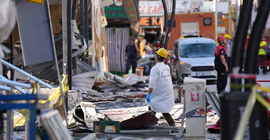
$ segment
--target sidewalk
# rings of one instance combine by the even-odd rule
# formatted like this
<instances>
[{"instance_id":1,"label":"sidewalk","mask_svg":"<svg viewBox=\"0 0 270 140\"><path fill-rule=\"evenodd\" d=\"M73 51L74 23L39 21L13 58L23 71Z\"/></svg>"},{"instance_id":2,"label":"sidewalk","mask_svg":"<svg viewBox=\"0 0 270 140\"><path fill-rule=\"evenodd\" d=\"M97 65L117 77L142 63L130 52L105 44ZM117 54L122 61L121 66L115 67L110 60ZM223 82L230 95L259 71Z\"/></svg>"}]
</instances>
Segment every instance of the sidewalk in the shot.
<instances>
[{"instance_id":1,"label":"sidewalk","mask_svg":"<svg viewBox=\"0 0 270 140\"><path fill-rule=\"evenodd\" d=\"M263 75L261 72L260 75L257 75L257 80L270 80L270 73L266 74L268 75ZM210 84L206 86L207 90L210 91L214 91L218 90L216 88L216 83L214 84ZM270 89L270 82L259 82L260 85L265 87L269 87ZM228 77L226 89L225 90L229 92L230 90L230 77Z\"/></svg>"}]
</instances>

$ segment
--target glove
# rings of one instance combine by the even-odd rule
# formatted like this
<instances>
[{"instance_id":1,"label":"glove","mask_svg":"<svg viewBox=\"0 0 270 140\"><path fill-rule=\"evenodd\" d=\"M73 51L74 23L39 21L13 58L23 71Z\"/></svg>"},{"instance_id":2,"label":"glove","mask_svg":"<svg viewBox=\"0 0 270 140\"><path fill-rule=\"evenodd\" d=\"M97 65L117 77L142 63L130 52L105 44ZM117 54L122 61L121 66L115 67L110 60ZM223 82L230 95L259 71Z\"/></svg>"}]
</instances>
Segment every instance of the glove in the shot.
<instances>
[{"instance_id":1,"label":"glove","mask_svg":"<svg viewBox=\"0 0 270 140\"><path fill-rule=\"evenodd\" d=\"M151 95L152 94L148 93L146 98L147 102L150 102L150 99Z\"/></svg>"}]
</instances>

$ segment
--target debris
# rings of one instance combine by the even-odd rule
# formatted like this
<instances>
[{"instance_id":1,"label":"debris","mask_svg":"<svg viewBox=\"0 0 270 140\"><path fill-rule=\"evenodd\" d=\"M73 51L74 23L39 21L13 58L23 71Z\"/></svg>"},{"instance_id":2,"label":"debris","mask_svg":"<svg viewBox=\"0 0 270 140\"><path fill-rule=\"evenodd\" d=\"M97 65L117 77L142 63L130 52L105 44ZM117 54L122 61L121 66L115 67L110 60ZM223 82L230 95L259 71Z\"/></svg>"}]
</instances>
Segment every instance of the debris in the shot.
<instances>
[{"instance_id":1,"label":"debris","mask_svg":"<svg viewBox=\"0 0 270 140\"><path fill-rule=\"evenodd\" d=\"M59 139L72 140L72 137L67 128L63 125L62 120L60 114L57 110L54 110L47 113L41 115L41 120L42 124L47 124L45 125L44 126L46 131L50 139L54 140Z\"/></svg>"},{"instance_id":2,"label":"debris","mask_svg":"<svg viewBox=\"0 0 270 140\"><path fill-rule=\"evenodd\" d=\"M72 76L72 80L73 86L81 88L83 91L87 91L91 90L93 85L94 85L95 79L92 77L95 77L96 73L96 71L90 71L92 72L88 72L82 73Z\"/></svg>"},{"instance_id":3,"label":"debris","mask_svg":"<svg viewBox=\"0 0 270 140\"><path fill-rule=\"evenodd\" d=\"M122 122L121 123L121 130L131 130L140 128L146 125L156 124L158 120L155 116L155 114L151 112L153 111L149 111L145 113L133 118L126 120Z\"/></svg>"},{"instance_id":4,"label":"debris","mask_svg":"<svg viewBox=\"0 0 270 140\"><path fill-rule=\"evenodd\" d=\"M79 122L83 124L89 128L93 128L93 123L94 121L98 121L97 113L96 113L94 104L93 104L89 102L82 102L74 108L72 112L74 119Z\"/></svg>"},{"instance_id":5,"label":"debris","mask_svg":"<svg viewBox=\"0 0 270 140\"><path fill-rule=\"evenodd\" d=\"M94 121L94 132L97 133L120 133L120 122L116 121Z\"/></svg>"},{"instance_id":6,"label":"debris","mask_svg":"<svg viewBox=\"0 0 270 140\"><path fill-rule=\"evenodd\" d=\"M217 123L208 128L209 133L219 133L220 131L220 120L219 120L216 122Z\"/></svg>"}]
</instances>

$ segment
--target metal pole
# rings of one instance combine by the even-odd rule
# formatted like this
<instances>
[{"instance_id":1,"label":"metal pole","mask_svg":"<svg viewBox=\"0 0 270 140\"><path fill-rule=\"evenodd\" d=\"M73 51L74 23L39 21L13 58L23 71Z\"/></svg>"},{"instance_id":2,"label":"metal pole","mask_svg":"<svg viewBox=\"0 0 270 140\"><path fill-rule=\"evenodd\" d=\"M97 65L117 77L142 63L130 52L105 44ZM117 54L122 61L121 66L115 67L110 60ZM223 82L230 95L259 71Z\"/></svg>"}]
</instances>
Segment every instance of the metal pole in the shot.
<instances>
[{"instance_id":1,"label":"metal pole","mask_svg":"<svg viewBox=\"0 0 270 140\"><path fill-rule=\"evenodd\" d=\"M45 82L41 80L39 81L39 79L28 73L13 65L2 59L1 60L0 59L1 63L18 72L26 76L35 81L37 81L41 82L39 83L49 88L51 88L53 87L49 84L48 84Z\"/></svg>"},{"instance_id":2,"label":"metal pole","mask_svg":"<svg viewBox=\"0 0 270 140\"><path fill-rule=\"evenodd\" d=\"M67 68L68 74L68 82L69 90L72 90L72 55L71 40L71 8L72 0L68 0L67 7L67 34L68 50L68 70ZM68 113L68 90L65 95L66 97L66 110Z\"/></svg>"},{"instance_id":3,"label":"metal pole","mask_svg":"<svg viewBox=\"0 0 270 140\"><path fill-rule=\"evenodd\" d=\"M63 34L62 38L63 44L62 42L63 46L63 74L67 75L67 0L62 0L62 34ZM58 64L57 62L56 65ZM59 82L61 82L60 80Z\"/></svg>"},{"instance_id":4,"label":"metal pole","mask_svg":"<svg viewBox=\"0 0 270 140\"><path fill-rule=\"evenodd\" d=\"M238 21L238 0L236 0L236 12L235 10L236 23L235 22L236 28L234 29L237 29Z\"/></svg>"},{"instance_id":5,"label":"metal pole","mask_svg":"<svg viewBox=\"0 0 270 140\"><path fill-rule=\"evenodd\" d=\"M91 2L92 6L91 4L91 10L92 16L91 14L92 23L91 27L92 33L92 67L96 68L95 67L95 39L94 28L94 24L95 18L94 20L95 15L94 17L94 10L95 12L94 8L94 4L92 0Z\"/></svg>"},{"instance_id":6,"label":"metal pole","mask_svg":"<svg viewBox=\"0 0 270 140\"><path fill-rule=\"evenodd\" d=\"M6 138L8 140L12 140L14 139L10 136L13 135L13 114L12 110L7 110L7 114L6 117L7 115L6 119L7 117L6 132L7 132L6 135L7 133Z\"/></svg>"},{"instance_id":7,"label":"metal pole","mask_svg":"<svg viewBox=\"0 0 270 140\"><path fill-rule=\"evenodd\" d=\"M67 74L67 60L68 62L67 57L68 57L67 52L68 52L67 47L68 49L67 44L67 0L62 0L62 20L63 18L62 22L63 40L63 73L66 74ZM61 80L58 64L57 60L57 56L55 47L53 47L54 51L55 62L56 66L57 74L59 82L60 88L62 99L65 114L66 124L68 127L67 113L66 106L63 93L63 89L61 84Z\"/></svg>"},{"instance_id":8,"label":"metal pole","mask_svg":"<svg viewBox=\"0 0 270 140\"><path fill-rule=\"evenodd\" d=\"M89 30L88 15L88 0L85 0L84 6L86 7L84 7L85 11L84 15L85 17L84 16L85 20L84 18L85 26L84 30L85 28L85 37L84 35L87 47L88 50L88 46L89 34ZM85 60L86 63L89 64L89 60L88 56L89 58L88 52L85 57L86 57Z\"/></svg>"},{"instance_id":9,"label":"metal pole","mask_svg":"<svg viewBox=\"0 0 270 140\"><path fill-rule=\"evenodd\" d=\"M78 1L79 0L73 0L73 4L72 7L73 5L72 12L72 19L76 21L77 15Z\"/></svg>"},{"instance_id":10,"label":"metal pole","mask_svg":"<svg viewBox=\"0 0 270 140\"><path fill-rule=\"evenodd\" d=\"M31 85L29 84L19 82L8 80L10 79L0 79L0 83L3 84L14 86L19 86L24 88L31 89Z\"/></svg>"},{"instance_id":11,"label":"metal pole","mask_svg":"<svg viewBox=\"0 0 270 140\"><path fill-rule=\"evenodd\" d=\"M78 0L73 0L73 4L72 7L73 5L72 10L72 18L71 16L73 22L73 20L74 20L76 24L77 14L78 4ZM70 56L72 57L72 64L74 72L74 75L78 74L77 73L77 67L76 56L72 56L74 57ZM76 51L78 49L74 49L74 51L72 48L72 53ZM74 35L74 32L71 34Z\"/></svg>"},{"instance_id":12,"label":"metal pole","mask_svg":"<svg viewBox=\"0 0 270 140\"><path fill-rule=\"evenodd\" d=\"M4 130L4 117L3 119L4 112L2 111L0 111L0 138L1 140L5 138L3 136Z\"/></svg>"},{"instance_id":13,"label":"metal pole","mask_svg":"<svg viewBox=\"0 0 270 140\"><path fill-rule=\"evenodd\" d=\"M217 39L217 35L218 37L217 30L218 25L217 16L217 0L213 0L213 10L215 13L215 42Z\"/></svg>"},{"instance_id":14,"label":"metal pole","mask_svg":"<svg viewBox=\"0 0 270 140\"><path fill-rule=\"evenodd\" d=\"M80 0L80 21L81 19L80 27L80 31L82 36L84 36L84 0ZM85 61L85 58L84 53L85 52L81 53L81 60L84 61ZM82 43L84 42L83 40Z\"/></svg>"},{"instance_id":15,"label":"metal pole","mask_svg":"<svg viewBox=\"0 0 270 140\"><path fill-rule=\"evenodd\" d=\"M168 14L167 5L165 0L162 0L162 2L164 9L164 19L165 17L164 23L162 36L160 42L160 48L163 48L164 44L163 46L165 40L164 39L165 36L167 31L167 28L168 24L167 26L168 20Z\"/></svg>"},{"instance_id":16,"label":"metal pole","mask_svg":"<svg viewBox=\"0 0 270 140\"><path fill-rule=\"evenodd\" d=\"M10 47L11 51L10 56L10 63L13 64L13 32L11 32L10 37ZM11 80L14 80L14 70L13 69L9 70L11 71Z\"/></svg>"}]
</instances>

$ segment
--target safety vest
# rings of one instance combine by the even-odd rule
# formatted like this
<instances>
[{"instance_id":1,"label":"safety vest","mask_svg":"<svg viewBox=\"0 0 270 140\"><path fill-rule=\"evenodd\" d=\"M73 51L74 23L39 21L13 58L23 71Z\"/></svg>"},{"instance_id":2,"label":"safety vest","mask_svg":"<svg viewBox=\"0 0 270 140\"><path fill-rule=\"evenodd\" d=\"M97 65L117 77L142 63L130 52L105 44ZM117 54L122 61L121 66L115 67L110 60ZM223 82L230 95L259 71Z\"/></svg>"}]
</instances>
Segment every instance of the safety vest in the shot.
<instances>
[{"instance_id":1,"label":"safety vest","mask_svg":"<svg viewBox=\"0 0 270 140\"><path fill-rule=\"evenodd\" d=\"M266 51L264 49L260 48L259 51L258 55L266 55ZM266 45L266 43L267 42L263 41L260 43L260 47L264 47L262 46Z\"/></svg>"}]
</instances>

